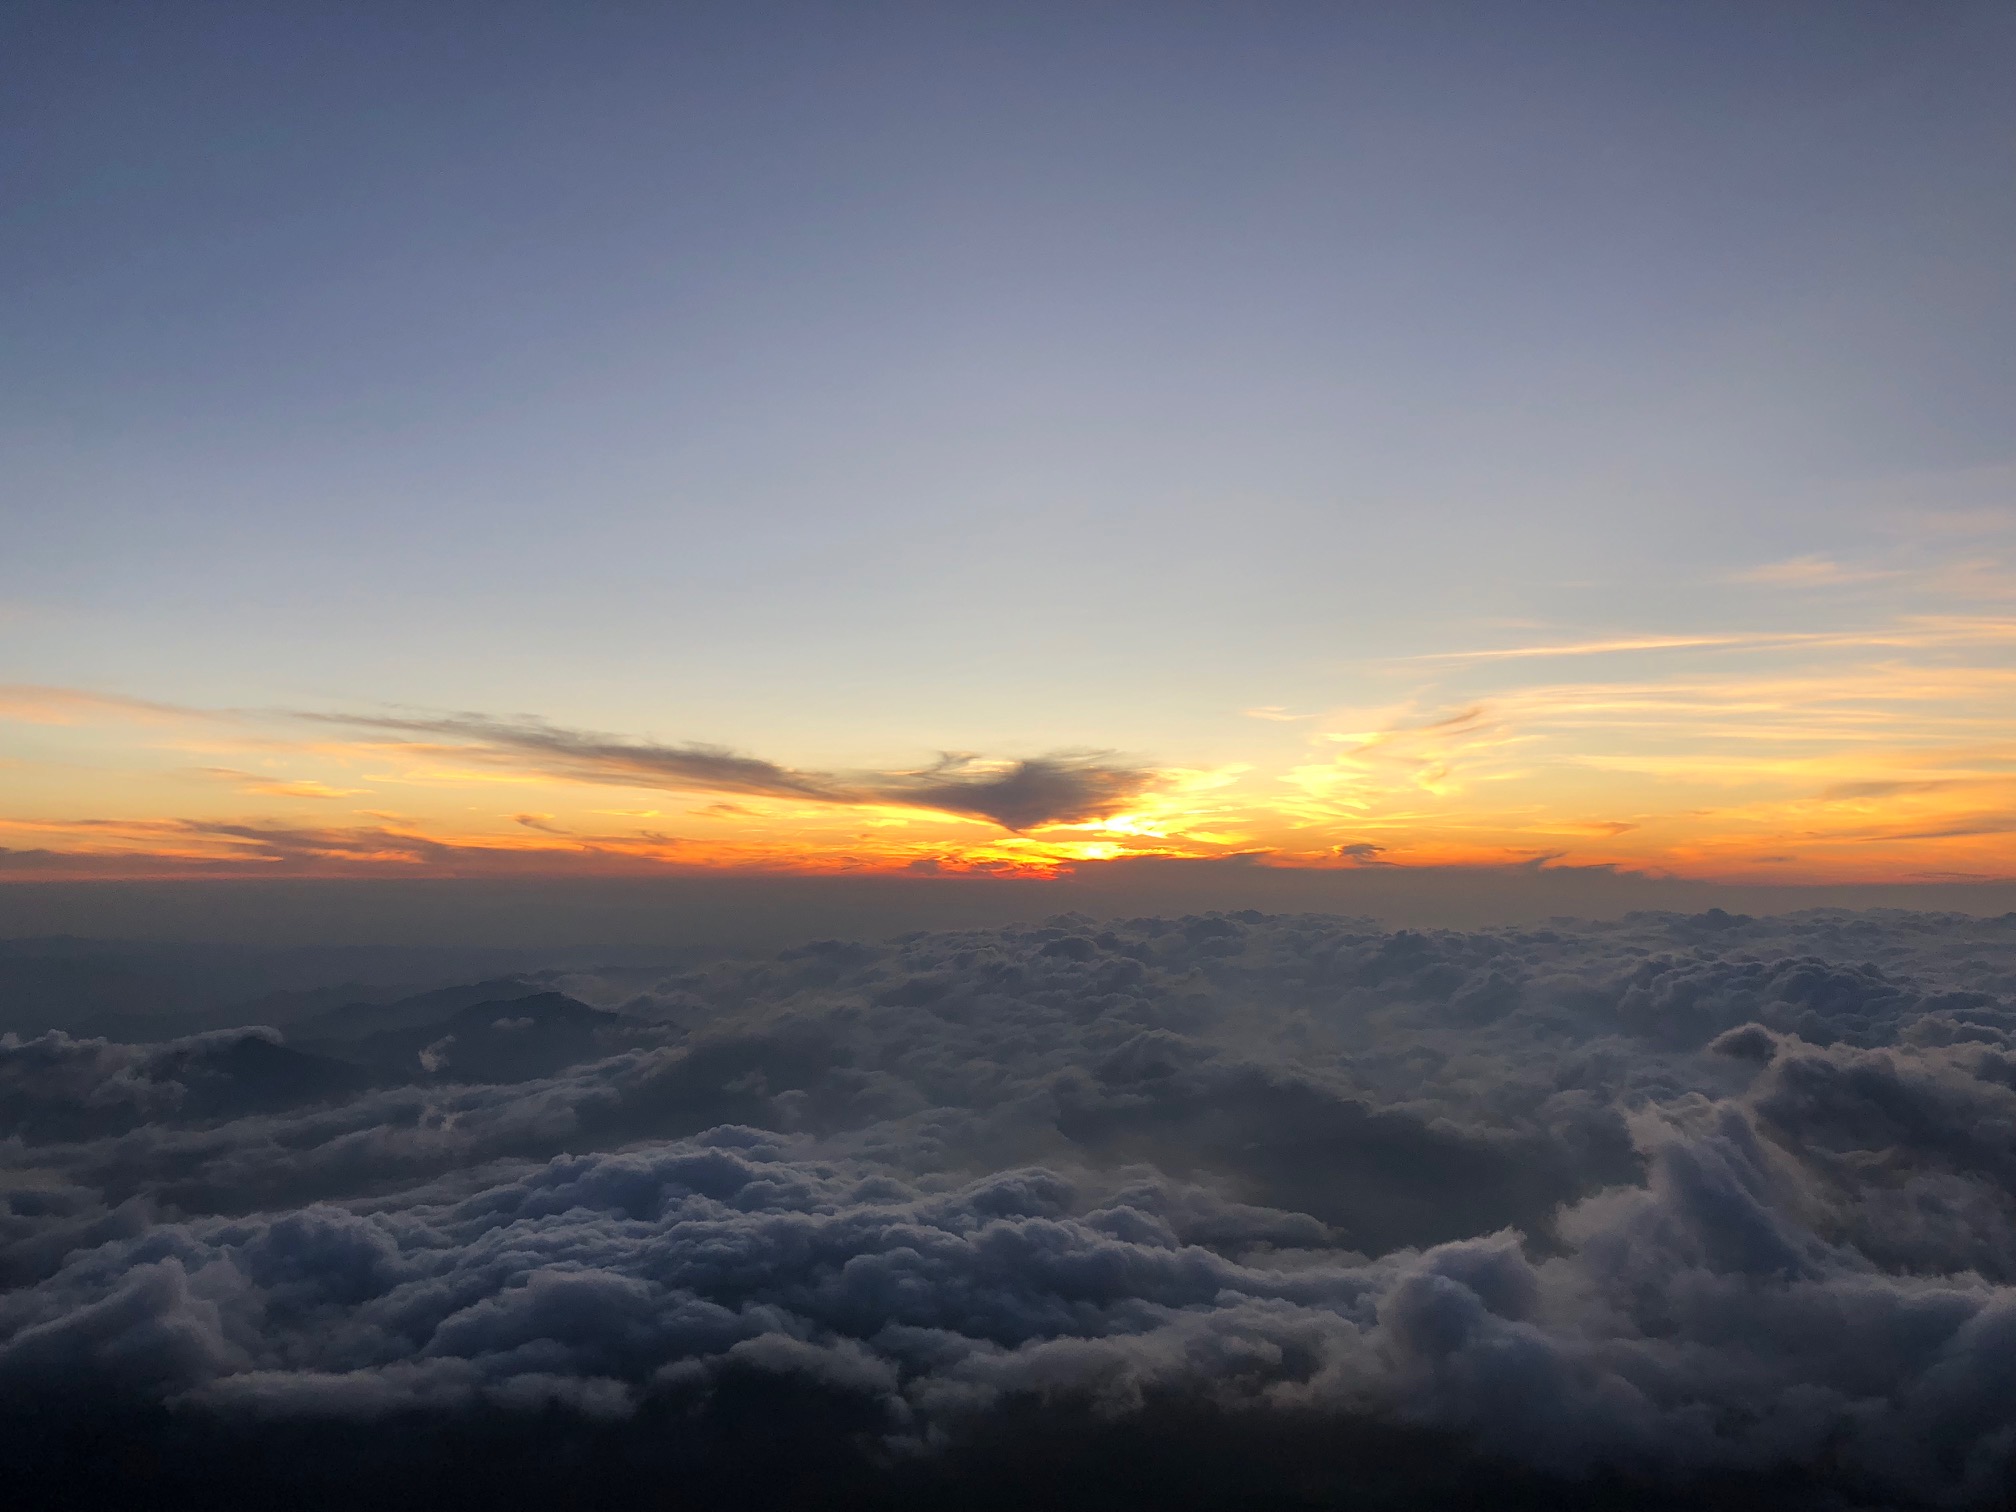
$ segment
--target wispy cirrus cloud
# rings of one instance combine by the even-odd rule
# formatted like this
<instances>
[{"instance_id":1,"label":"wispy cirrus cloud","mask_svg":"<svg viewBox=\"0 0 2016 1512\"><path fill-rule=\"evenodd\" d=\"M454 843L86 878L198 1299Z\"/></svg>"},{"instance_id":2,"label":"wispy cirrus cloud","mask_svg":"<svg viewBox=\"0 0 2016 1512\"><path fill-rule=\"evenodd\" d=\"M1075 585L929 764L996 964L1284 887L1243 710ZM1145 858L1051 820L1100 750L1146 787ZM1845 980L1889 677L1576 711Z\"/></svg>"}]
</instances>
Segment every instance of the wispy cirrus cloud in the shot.
<instances>
[{"instance_id":1,"label":"wispy cirrus cloud","mask_svg":"<svg viewBox=\"0 0 2016 1512\"><path fill-rule=\"evenodd\" d=\"M1854 585L1902 576L1898 570L1849 566L1823 555L1812 554L1748 568L1730 574L1729 581L1748 585L1811 588Z\"/></svg>"},{"instance_id":2,"label":"wispy cirrus cloud","mask_svg":"<svg viewBox=\"0 0 2016 1512\"><path fill-rule=\"evenodd\" d=\"M1910 650L2016 644L2016 616L1923 615L1903 618L1886 627L1814 632L1750 632L1707 634L1629 635L1506 647L1492 647L1420 654L1402 660L1417 663L1481 662L1685 650Z\"/></svg>"},{"instance_id":3,"label":"wispy cirrus cloud","mask_svg":"<svg viewBox=\"0 0 2016 1512\"><path fill-rule=\"evenodd\" d=\"M363 795L368 789L339 787L310 779L282 779L247 772L233 768L207 767L199 769L206 775L234 783L244 793L263 796L333 800Z\"/></svg>"},{"instance_id":4,"label":"wispy cirrus cloud","mask_svg":"<svg viewBox=\"0 0 2016 1512\"><path fill-rule=\"evenodd\" d=\"M1336 710L1310 736L1313 760L1282 774L1289 790L1269 805L1285 826L1261 831L1308 856L1318 835L1387 846L1383 859L1409 864L1483 859L1532 840L1566 840L1578 856L1613 856L1694 875L1734 874L1762 864L1795 868L1798 878L1916 875L1934 861L1967 863L1970 874L2005 875L2012 869L2003 817L2016 802L2016 668L2005 653L2016 623L1988 617L1924 616L1871 632L1842 630L1780 638L1786 653L1753 660L1686 660L1669 668L1643 656L1570 681L1543 658L1691 646L1762 650L1765 636L1618 637L1502 648L1548 676L1468 675L1450 656L1413 698L1382 708Z\"/></svg>"},{"instance_id":5,"label":"wispy cirrus cloud","mask_svg":"<svg viewBox=\"0 0 2016 1512\"><path fill-rule=\"evenodd\" d=\"M75 725L107 720L149 723L162 723L217 718L215 714L176 705L59 686L32 684L0 684L0 720L34 724Z\"/></svg>"},{"instance_id":6,"label":"wispy cirrus cloud","mask_svg":"<svg viewBox=\"0 0 2016 1512\"><path fill-rule=\"evenodd\" d=\"M1742 644L1749 638L1735 635L1674 635L1670 636L1630 636L1512 647L1484 648L1448 652L1424 653L1406 659L1421 662L1482 661L1596 655L1629 652L1730 646Z\"/></svg>"}]
</instances>

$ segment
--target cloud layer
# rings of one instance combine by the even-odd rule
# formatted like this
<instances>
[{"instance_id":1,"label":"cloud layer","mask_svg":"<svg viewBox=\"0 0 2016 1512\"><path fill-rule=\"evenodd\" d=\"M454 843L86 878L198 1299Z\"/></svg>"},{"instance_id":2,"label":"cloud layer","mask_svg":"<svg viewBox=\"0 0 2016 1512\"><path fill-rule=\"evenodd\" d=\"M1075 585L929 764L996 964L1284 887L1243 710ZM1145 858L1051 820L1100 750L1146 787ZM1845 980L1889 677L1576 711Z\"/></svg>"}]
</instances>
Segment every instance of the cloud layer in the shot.
<instances>
[{"instance_id":1,"label":"cloud layer","mask_svg":"<svg viewBox=\"0 0 2016 1512\"><path fill-rule=\"evenodd\" d=\"M1208 916L919 936L883 946L831 941L705 971L589 973L139 1047L52 1034L0 1043L9 1205L0 1227L0 1395L63 1443L119 1405L168 1459L220 1444L292 1485L262 1454L307 1435L338 1458L511 1434L601 1457L573 1483L605 1485L613 1456L749 1488L773 1483L737 1433L768 1420L831 1452L833 1485L963 1498L990 1452L1067 1479L1025 1494L1102 1505L1058 1444L1210 1445L1257 1503L1328 1504L1354 1474L1390 1477L1397 1504L1457 1505L1479 1485L1545 1484L1556 1503L1655 1505L1653 1487L1795 1504L1992 1505L2008 1491L2016 1407L2016 918L1829 913L1766 922L1714 913L1516 931L1392 933L1327 917ZM1202 1483L1161 1487L1162 1504L1213 1505Z\"/></svg>"}]
</instances>

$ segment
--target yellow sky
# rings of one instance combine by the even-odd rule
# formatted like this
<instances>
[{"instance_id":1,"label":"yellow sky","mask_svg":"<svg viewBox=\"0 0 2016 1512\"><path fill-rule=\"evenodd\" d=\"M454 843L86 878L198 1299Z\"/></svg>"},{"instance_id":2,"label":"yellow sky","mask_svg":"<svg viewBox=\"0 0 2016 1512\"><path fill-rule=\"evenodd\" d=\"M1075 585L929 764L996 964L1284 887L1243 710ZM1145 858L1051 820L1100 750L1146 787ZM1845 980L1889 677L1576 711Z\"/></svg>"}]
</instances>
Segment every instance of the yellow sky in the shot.
<instances>
[{"instance_id":1,"label":"yellow sky","mask_svg":"<svg viewBox=\"0 0 2016 1512\"><path fill-rule=\"evenodd\" d=\"M1110 754L1089 748L1020 768L1036 751L952 757L913 752L877 772L830 772L710 747L665 747L625 735L412 711L189 709L107 692L27 685L0 689L0 849L8 877L646 872L668 867L1047 869L1127 857L1252 855L1281 866L1502 865L1544 858L1706 879L1803 882L2009 877L2016 864L2016 617L1915 614L1857 629L1788 634L1554 636L1369 666L1356 685L1391 690L1385 701L1317 710L1225 709L1215 749L1239 758L1186 764L1180 752Z\"/></svg>"}]
</instances>

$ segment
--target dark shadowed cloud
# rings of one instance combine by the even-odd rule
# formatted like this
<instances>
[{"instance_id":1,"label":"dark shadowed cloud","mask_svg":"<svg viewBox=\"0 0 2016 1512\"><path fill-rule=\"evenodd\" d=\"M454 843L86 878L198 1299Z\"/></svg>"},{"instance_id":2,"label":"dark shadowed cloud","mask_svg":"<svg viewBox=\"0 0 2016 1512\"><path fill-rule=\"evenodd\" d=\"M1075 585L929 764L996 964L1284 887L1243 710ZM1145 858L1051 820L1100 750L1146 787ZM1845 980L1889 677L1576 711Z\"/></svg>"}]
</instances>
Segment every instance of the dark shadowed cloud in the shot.
<instances>
[{"instance_id":1,"label":"dark shadowed cloud","mask_svg":"<svg viewBox=\"0 0 2016 1512\"><path fill-rule=\"evenodd\" d=\"M574 1443L567 1465L698 1454L736 1491L694 1504L757 1505L772 1450L723 1426L758 1418L871 1505L890 1506L891 1464L949 1477L915 1505L1330 1505L1391 1474L1390 1507L1506 1505L1437 1479L1461 1466L1547 1485L1519 1505L2000 1506L2016 1434L2016 918L1825 912L1772 921L1717 911L1519 930L1400 932L1335 918L1223 914L812 943L760 960L545 975L139 1046L59 1033L1 1039L0 1413L45 1426L14 1440L55 1475L43 1428L130 1412L148 1476L184 1472L214 1434L288 1490L301 1476L276 1449L319 1433L336 1447L315 1476L358 1465L477 1467L470 1439ZM1116 1423L1155 1444L1202 1432L1234 1483L1083 1489L1049 1455L1052 1433ZM1052 1477L1003 1500L961 1467L987 1443ZM380 1474L386 1504L471 1504L470 1495ZM1324 1455L1315 1442L1358 1444L1372 1469Z\"/></svg>"},{"instance_id":2,"label":"dark shadowed cloud","mask_svg":"<svg viewBox=\"0 0 2016 1512\"><path fill-rule=\"evenodd\" d=\"M668 744L565 729L534 718L500 719L469 713L430 717L306 714L297 717L352 727L445 739L489 758L530 766L550 775L578 781L689 791L724 792L848 806L896 804L985 819L1012 831L1099 818L1118 811L1155 782L1152 770L1116 762L1108 752L1064 752L999 764L968 754L950 754L919 770L833 773L798 770L705 743Z\"/></svg>"},{"instance_id":3,"label":"dark shadowed cloud","mask_svg":"<svg viewBox=\"0 0 2016 1512\"><path fill-rule=\"evenodd\" d=\"M1118 812L1152 783L1152 774L1142 769L1113 764L1104 753L1062 753L1020 760L1003 769L978 767L974 757L950 756L920 773L881 774L867 780L864 790L878 794L876 801L905 803L946 812L986 818L1016 832L1045 824L1095 819Z\"/></svg>"}]
</instances>

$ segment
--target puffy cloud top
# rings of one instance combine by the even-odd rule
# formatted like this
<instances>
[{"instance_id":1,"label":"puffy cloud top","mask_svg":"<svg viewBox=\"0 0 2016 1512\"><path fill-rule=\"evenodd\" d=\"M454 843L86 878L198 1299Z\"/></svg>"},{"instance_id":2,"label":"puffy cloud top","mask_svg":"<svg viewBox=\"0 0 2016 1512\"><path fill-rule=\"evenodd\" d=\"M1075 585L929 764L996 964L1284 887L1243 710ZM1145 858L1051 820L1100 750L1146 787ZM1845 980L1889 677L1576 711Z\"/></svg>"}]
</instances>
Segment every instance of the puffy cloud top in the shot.
<instances>
[{"instance_id":1,"label":"puffy cloud top","mask_svg":"<svg viewBox=\"0 0 2016 1512\"><path fill-rule=\"evenodd\" d=\"M1454 1500L1449 1462L1572 1487L1768 1488L1783 1501L1985 1506L2006 1493L2016 1419L2016 919L1832 912L1761 921L1713 913L1475 933L1390 931L1330 918L1211 916L811 944L768 959L677 973L568 974L426 1020L386 1009L354 1035L324 1019L139 1047L54 1035L0 1041L8 1205L0 1222L0 1398L46 1417L51 1402L123 1403L164 1443L258 1445L292 1433L380 1435L568 1433L602 1446L707 1442L714 1474L738 1472L731 1422L791 1421L882 1490L1018 1441L1055 1448L1058 1421L1105 1436L1207 1422L1256 1497L1342 1498L1332 1444L1354 1443L1366 1476L1413 1444L1393 1496Z\"/></svg>"}]
</instances>

